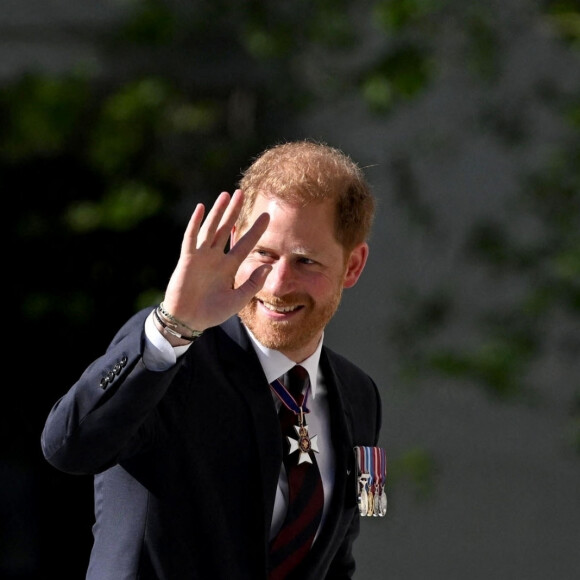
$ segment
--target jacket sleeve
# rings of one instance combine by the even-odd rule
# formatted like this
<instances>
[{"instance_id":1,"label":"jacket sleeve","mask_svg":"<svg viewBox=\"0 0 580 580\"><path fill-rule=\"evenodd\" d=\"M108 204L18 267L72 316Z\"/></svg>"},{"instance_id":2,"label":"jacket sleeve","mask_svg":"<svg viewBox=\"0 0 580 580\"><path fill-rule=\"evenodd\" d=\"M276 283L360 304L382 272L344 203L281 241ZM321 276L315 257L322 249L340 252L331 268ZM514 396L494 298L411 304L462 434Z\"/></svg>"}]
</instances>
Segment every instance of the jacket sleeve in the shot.
<instances>
[{"instance_id":1,"label":"jacket sleeve","mask_svg":"<svg viewBox=\"0 0 580 580\"><path fill-rule=\"evenodd\" d=\"M156 372L147 369L142 361L144 334L144 321L151 310L143 310L132 317L118 332L105 353L91 364L67 393L58 400L49 413L41 437L41 448L46 460L57 469L74 474L98 473L130 455L148 442L155 434L153 429L155 408L181 366L179 362L166 371Z\"/></svg>"}]
</instances>

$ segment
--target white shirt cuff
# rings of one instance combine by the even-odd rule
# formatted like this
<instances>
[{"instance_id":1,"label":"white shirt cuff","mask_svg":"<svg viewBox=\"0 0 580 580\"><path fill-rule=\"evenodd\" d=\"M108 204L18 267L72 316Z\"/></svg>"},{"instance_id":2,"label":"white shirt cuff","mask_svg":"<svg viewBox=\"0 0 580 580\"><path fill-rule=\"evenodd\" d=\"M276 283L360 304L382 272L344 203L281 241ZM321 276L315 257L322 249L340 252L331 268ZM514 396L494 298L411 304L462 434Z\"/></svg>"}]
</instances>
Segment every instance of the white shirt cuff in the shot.
<instances>
[{"instance_id":1,"label":"white shirt cuff","mask_svg":"<svg viewBox=\"0 0 580 580\"><path fill-rule=\"evenodd\" d=\"M145 322L145 337L146 337L143 356L144 363L147 369L154 371L162 371L166 370L175 364L178 357L184 354L191 345L190 344L173 347L159 331L155 325L153 319L153 310Z\"/></svg>"}]
</instances>

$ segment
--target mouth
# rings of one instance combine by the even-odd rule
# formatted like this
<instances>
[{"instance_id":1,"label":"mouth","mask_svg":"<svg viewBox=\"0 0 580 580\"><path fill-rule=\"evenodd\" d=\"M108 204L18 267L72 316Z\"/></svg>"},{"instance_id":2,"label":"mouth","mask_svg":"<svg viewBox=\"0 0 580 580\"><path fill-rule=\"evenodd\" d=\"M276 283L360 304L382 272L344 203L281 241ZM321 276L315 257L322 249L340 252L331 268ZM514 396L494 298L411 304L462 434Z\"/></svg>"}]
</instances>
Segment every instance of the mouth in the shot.
<instances>
[{"instance_id":1,"label":"mouth","mask_svg":"<svg viewBox=\"0 0 580 580\"><path fill-rule=\"evenodd\" d=\"M302 309L304 305L283 305L275 304L258 299L258 303L266 310L268 311L269 315L273 316L277 318L283 318L288 316Z\"/></svg>"}]
</instances>

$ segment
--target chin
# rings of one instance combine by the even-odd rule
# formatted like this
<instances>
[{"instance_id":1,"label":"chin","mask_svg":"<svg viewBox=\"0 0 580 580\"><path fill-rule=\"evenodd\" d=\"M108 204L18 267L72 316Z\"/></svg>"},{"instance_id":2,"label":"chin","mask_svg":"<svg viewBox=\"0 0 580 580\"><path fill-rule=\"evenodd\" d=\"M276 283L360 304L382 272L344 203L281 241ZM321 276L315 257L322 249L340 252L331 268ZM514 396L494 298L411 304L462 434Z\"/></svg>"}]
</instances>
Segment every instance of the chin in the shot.
<instances>
[{"instance_id":1,"label":"chin","mask_svg":"<svg viewBox=\"0 0 580 580\"><path fill-rule=\"evenodd\" d=\"M288 323L282 322L270 323L266 324L262 322L255 321L255 324L247 325L258 340L262 344L268 348L274 349L282 351L296 346L296 338L292 335L295 333L289 332Z\"/></svg>"},{"instance_id":2,"label":"chin","mask_svg":"<svg viewBox=\"0 0 580 580\"><path fill-rule=\"evenodd\" d=\"M305 307L301 313L289 320L275 321L261 315L255 300L251 302L239 312L239 316L243 323L252 333L261 344L268 348L278 350L282 352L294 352L302 350L312 343L317 343L316 337L320 336L326 325L335 312L338 306L340 294L336 295L333 300L329 300L324 308L311 308Z\"/></svg>"},{"instance_id":3,"label":"chin","mask_svg":"<svg viewBox=\"0 0 580 580\"><path fill-rule=\"evenodd\" d=\"M301 348L308 342L305 338L305 334L299 329L292 329L292 324L288 321L282 321L260 320L255 310L248 312L245 308L240 314L240 318L244 324L252 333L259 342L265 347L283 352L290 351Z\"/></svg>"}]
</instances>

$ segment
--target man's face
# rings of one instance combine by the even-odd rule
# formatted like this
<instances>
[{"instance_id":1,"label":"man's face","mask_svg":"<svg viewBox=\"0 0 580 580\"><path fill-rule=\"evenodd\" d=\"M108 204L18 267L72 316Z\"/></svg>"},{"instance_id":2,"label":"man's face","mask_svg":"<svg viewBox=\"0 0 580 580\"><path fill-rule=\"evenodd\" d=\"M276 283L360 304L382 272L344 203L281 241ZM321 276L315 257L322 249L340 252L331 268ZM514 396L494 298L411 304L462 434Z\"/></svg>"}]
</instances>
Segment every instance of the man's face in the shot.
<instances>
[{"instance_id":1,"label":"man's face","mask_svg":"<svg viewBox=\"0 0 580 580\"><path fill-rule=\"evenodd\" d=\"M305 207L287 204L259 195L256 200L248 223L252 223L262 213L266 212L271 216L267 229L240 267L235 278L236 287L246 281L255 268L265 263L273 266L264 286L252 300L239 313L241 319L263 345L280 351L296 362L300 362L312 354L316 348L325 327L334 314L340 302L343 288L354 285L366 261L367 247L363 243L347 256L343 248L334 237L334 208L330 201L309 205ZM233 232L233 242L244 232Z\"/></svg>"}]
</instances>

